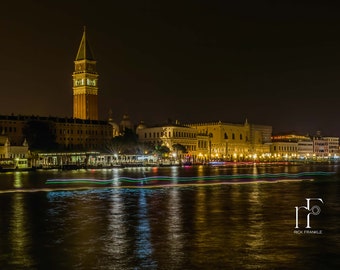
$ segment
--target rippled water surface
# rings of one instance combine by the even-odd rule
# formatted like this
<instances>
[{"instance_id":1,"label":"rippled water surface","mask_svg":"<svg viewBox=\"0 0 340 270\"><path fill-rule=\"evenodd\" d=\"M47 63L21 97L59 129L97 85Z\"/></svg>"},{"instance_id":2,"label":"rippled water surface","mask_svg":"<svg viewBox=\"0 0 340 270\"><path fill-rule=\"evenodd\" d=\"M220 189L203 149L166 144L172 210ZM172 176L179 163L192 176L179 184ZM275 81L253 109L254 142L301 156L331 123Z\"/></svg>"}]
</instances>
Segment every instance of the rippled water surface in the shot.
<instances>
[{"instance_id":1,"label":"rippled water surface","mask_svg":"<svg viewBox=\"0 0 340 270\"><path fill-rule=\"evenodd\" d=\"M208 167L176 167L97 170L16 172L0 174L0 269L340 269L340 177L338 165L311 166L301 165L295 166L277 165L265 166L260 164L252 166ZM321 212L317 215L310 214L310 229L306 229L307 214L311 212L301 208L298 221L300 229L296 229L296 206L307 206L306 198L322 198L323 202L312 200L310 204L320 206ZM50 179L69 180L65 182L48 183ZM104 183L96 183L91 180L108 180ZM134 180L127 183L126 178ZM87 181L74 182L80 179Z\"/></svg>"}]
</instances>

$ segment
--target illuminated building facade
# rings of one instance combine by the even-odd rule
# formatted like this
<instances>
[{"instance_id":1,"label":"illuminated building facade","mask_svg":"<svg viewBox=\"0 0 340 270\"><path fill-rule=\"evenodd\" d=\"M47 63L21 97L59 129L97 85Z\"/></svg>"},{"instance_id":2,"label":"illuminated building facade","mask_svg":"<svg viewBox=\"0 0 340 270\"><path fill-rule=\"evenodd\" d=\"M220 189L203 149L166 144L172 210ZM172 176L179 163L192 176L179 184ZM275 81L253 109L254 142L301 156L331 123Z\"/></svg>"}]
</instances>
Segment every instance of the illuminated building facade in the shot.
<instances>
[{"instance_id":1,"label":"illuminated building facade","mask_svg":"<svg viewBox=\"0 0 340 270\"><path fill-rule=\"evenodd\" d=\"M197 131L193 128L175 123L177 124L168 124L160 126L148 127L143 124L137 126L136 133L138 137L139 142L152 145L162 145L168 147L170 151L170 156L175 157L173 158L183 159L187 157L195 158L196 154L197 142ZM181 145L185 147L187 153L178 152L178 149L175 148L174 145Z\"/></svg>"},{"instance_id":2,"label":"illuminated building facade","mask_svg":"<svg viewBox=\"0 0 340 270\"><path fill-rule=\"evenodd\" d=\"M310 138L306 136L305 138L297 141L297 153L296 153L298 158L304 157L302 158L308 158L313 156L313 151L314 147L313 146L313 142Z\"/></svg>"},{"instance_id":3,"label":"illuminated building facade","mask_svg":"<svg viewBox=\"0 0 340 270\"><path fill-rule=\"evenodd\" d=\"M0 159L4 159L23 158L28 158L29 154L29 152L28 145L26 140L23 141L22 145L11 145L11 143L8 137L4 135L0 135Z\"/></svg>"},{"instance_id":4,"label":"illuminated building facade","mask_svg":"<svg viewBox=\"0 0 340 270\"><path fill-rule=\"evenodd\" d=\"M107 121L91 120L86 120L70 118L47 117L31 116L16 116L12 115L8 116L4 116L0 115L0 131L7 136L13 145L22 145L25 140L24 129L26 125L33 121L47 123L49 127L49 134L55 138L58 150L101 150L105 149L106 144L112 137L112 126Z\"/></svg>"},{"instance_id":5,"label":"illuminated building facade","mask_svg":"<svg viewBox=\"0 0 340 270\"><path fill-rule=\"evenodd\" d=\"M293 134L279 135L272 136L271 153L274 158L280 160L280 159L289 160L304 159L308 160L313 159L321 159L338 158L339 154L339 137L322 137L319 133L315 136L306 136Z\"/></svg>"},{"instance_id":6,"label":"illuminated building facade","mask_svg":"<svg viewBox=\"0 0 340 270\"><path fill-rule=\"evenodd\" d=\"M298 135L294 134L286 134L282 135L278 135L272 136L271 153L274 159L279 160L285 160L298 159L302 157L308 158L313 156L313 142L311 138L307 136Z\"/></svg>"},{"instance_id":7,"label":"illuminated building facade","mask_svg":"<svg viewBox=\"0 0 340 270\"><path fill-rule=\"evenodd\" d=\"M98 74L96 70L96 61L94 55L88 42L86 36L86 32L85 27L76 58L74 62L75 65L75 69L73 73L73 118L88 120L98 120Z\"/></svg>"},{"instance_id":8,"label":"illuminated building facade","mask_svg":"<svg viewBox=\"0 0 340 270\"><path fill-rule=\"evenodd\" d=\"M19 169L27 168L31 165L28 159L30 157L30 153L28 145L26 140L23 141L22 145L11 145L11 143L7 135L0 135L0 173L2 170L11 169L16 169L21 168Z\"/></svg>"},{"instance_id":9,"label":"illuminated building facade","mask_svg":"<svg viewBox=\"0 0 340 270\"><path fill-rule=\"evenodd\" d=\"M261 156L263 157L270 154L270 146L272 130L272 126L249 124L247 119L244 124L225 123L220 121L216 122L193 124L189 124L188 126L197 130L197 134L206 135L208 140L208 150L210 159L214 160L245 160L256 159ZM200 153L198 153L199 157Z\"/></svg>"},{"instance_id":10,"label":"illuminated building facade","mask_svg":"<svg viewBox=\"0 0 340 270\"><path fill-rule=\"evenodd\" d=\"M243 124L236 124L217 122L180 125L167 125L155 127L137 127L136 133L141 142L150 142L154 144L163 145L167 146L171 152L175 151L172 145L179 144L185 146L187 153L186 157L195 162L201 162L209 160L252 160L258 156L270 155L270 147L272 128L271 126L255 125L250 125L247 121Z\"/></svg>"},{"instance_id":11,"label":"illuminated building facade","mask_svg":"<svg viewBox=\"0 0 340 270\"><path fill-rule=\"evenodd\" d=\"M330 137L326 136L328 137L323 137L323 139L327 141L328 145L328 154L332 156L337 155L339 155L339 137Z\"/></svg>"}]
</instances>

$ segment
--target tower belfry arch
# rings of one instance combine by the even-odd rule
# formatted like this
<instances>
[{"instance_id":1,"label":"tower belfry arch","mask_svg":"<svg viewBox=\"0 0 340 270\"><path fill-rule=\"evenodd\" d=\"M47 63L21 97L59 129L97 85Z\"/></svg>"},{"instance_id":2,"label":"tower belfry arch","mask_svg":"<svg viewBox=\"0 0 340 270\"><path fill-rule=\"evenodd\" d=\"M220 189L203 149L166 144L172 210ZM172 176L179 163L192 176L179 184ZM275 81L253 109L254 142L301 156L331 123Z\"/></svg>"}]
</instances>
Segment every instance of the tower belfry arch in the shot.
<instances>
[{"instance_id":1,"label":"tower belfry arch","mask_svg":"<svg viewBox=\"0 0 340 270\"><path fill-rule=\"evenodd\" d=\"M74 62L75 68L72 76L73 78L73 118L76 118L90 120L98 120L98 75L96 67L96 61L93 52L87 39L86 32L86 28L84 27L83 33L79 48Z\"/></svg>"}]
</instances>

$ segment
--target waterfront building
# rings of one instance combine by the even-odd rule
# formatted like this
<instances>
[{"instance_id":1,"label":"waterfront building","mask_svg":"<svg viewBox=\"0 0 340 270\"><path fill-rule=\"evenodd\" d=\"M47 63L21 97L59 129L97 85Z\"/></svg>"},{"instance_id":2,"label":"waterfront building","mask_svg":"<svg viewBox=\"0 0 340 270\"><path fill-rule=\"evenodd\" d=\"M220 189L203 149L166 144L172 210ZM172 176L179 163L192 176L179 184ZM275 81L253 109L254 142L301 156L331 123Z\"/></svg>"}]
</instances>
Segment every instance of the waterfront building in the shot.
<instances>
[{"instance_id":1,"label":"waterfront building","mask_svg":"<svg viewBox=\"0 0 340 270\"><path fill-rule=\"evenodd\" d=\"M339 137L333 137L327 136L322 138L327 141L328 145L328 155L332 157L336 157L339 156Z\"/></svg>"},{"instance_id":2,"label":"waterfront building","mask_svg":"<svg viewBox=\"0 0 340 270\"><path fill-rule=\"evenodd\" d=\"M56 145L55 149L49 149L53 151L57 150L62 151L78 150L85 151L97 151L105 149L107 143L112 137L112 126L107 121L93 120L87 120L71 118L67 118L49 117L13 115L7 116L0 115L0 131L7 136L13 145L21 145L26 137L24 133L25 128L34 122L37 123L44 123L48 127L50 136L52 136Z\"/></svg>"},{"instance_id":3,"label":"waterfront building","mask_svg":"<svg viewBox=\"0 0 340 270\"><path fill-rule=\"evenodd\" d=\"M86 120L70 118L53 118L53 128L52 132L56 137L56 142L62 149L69 150L103 151L105 148L107 143L112 137L112 127L107 121L93 120Z\"/></svg>"},{"instance_id":4,"label":"waterfront building","mask_svg":"<svg viewBox=\"0 0 340 270\"><path fill-rule=\"evenodd\" d=\"M75 69L73 73L73 118L88 120L98 120L98 74L96 68L96 61L93 53L87 39L86 34L86 29L84 28L83 34L76 58L74 62L75 66Z\"/></svg>"},{"instance_id":5,"label":"waterfront building","mask_svg":"<svg viewBox=\"0 0 340 270\"><path fill-rule=\"evenodd\" d=\"M196 129L198 134L206 135L208 139L209 156L211 160L232 160L236 161L245 160L250 160L265 159L270 153L270 146L272 130L272 126L249 124L247 119L244 124L225 123L221 121L216 122L192 124L188 124L189 127Z\"/></svg>"},{"instance_id":6,"label":"waterfront building","mask_svg":"<svg viewBox=\"0 0 340 270\"><path fill-rule=\"evenodd\" d=\"M339 138L337 137L323 136L321 135L321 131L317 131L315 136L313 136L313 146L314 156L319 159L332 158L337 157L339 153Z\"/></svg>"},{"instance_id":7,"label":"waterfront building","mask_svg":"<svg viewBox=\"0 0 340 270\"><path fill-rule=\"evenodd\" d=\"M274 158L278 159L293 160L291 159L308 160L312 160L337 159L339 155L339 137L322 137L318 131L316 136L301 135L293 134L278 135L272 136L271 153Z\"/></svg>"},{"instance_id":8,"label":"waterfront building","mask_svg":"<svg viewBox=\"0 0 340 270\"><path fill-rule=\"evenodd\" d=\"M150 145L157 146L165 146L170 149L169 157L176 160L189 161L195 161L197 157L197 131L190 127L183 125L179 124L179 122L174 123L168 123L163 125L148 127L143 123L137 126L136 131L138 138L139 142ZM184 147L186 151L181 151L176 146L180 145Z\"/></svg>"},{"instance_id":9,"label":"waterfront building","mask_svg":"<svg viewBox=\"0 0 340 270\"><path fill-rule=\"evenodd\" d=\"M0 135L0 172L3 168L4 169L27 168L29 165L30 151L26 140L24 139L21 145L12 145L7 135Z\"/></svg>"},{"instance_id":10,"label":"waterfront building","mask_svg":"<svg viewBox=\"0 0 340 270\"><path fill-rule=\"evenodd\" d=\"M314 137L313 140L313 155L314 153L315 157L319 157L323 158L326 157L328 158L329 149L328 148L328 142L321 137Z\"/></svg>"},{"instance_id":11,"label":"waterfront building","mask_svg":"<svg viewBox=\"0 0 340 270\"><path fill-rule=\"evenodd\" d=\"M244 160L252 160L262 158L266 158L270 153L270 147L272 126L257 125L249 124L247 120L244 124L237 124L218 122L180 125L178 121L174 124L167 124L155 127L146 127L145 124L137 127L136 132L140 141L144 143L151 143L155 145L164 145L168 147L173 155L177 154L174 145L179 144L184 146L187 153L180 158L196 162L203 162L213 160L233 160L237 161Z\"/></svg>"},{"instance_id":12,"label":"waterfront building","mask_svg":"<svg viewBox=\"0 0 340 270\"><path fill-rule=\"evenodd\" d=\"M285 160L300 159L309 158L313 156L313 143L312 139L308 136L299 135L295 134L281 134L279 135L273 135L271 139L272 139L271 148L271 153L272 157L276 160Z\"/></svg>"},{"instance_id":13,"label":"waterfront building","mask_svg":"<svg viewBox=\"0 0 340 270\"><path fill-rule=\"evenodd\" d=\"M8 138L12 145L21 145L23 142L25 138L23 134L23 130L25 125L25 121L23 121L24 117L23 116L5 115L0 115L0 134L4 135Z\"/></svg>"},{"instance_id":14,"label":"waterfront building","mask_svg":"<svg viewBox=\"0 0 340 270\"><path fill-rule=\"evenodd\" d=\"M24 139L21 145L12 145L8 137L4 135L0 135L0 159L7 159L24 158L28 158L29 156L29 148L26 140Z\"/></svg>"},{"instance_id":15,"label":"waterfront building","mask_svg":"<svg viewBox=\"0 0 340 270\"><path fill-rule=\"evenodd\" d=\"M314 147L313 144L313 140L308 136L304 136L304 137L297 141L298 147L297 153L297 157L300 159L310 159L312 156L313 158L313 151Z\"/></svg>"},{"instance_id":16,"label":"waterfront building","mask_svg":"<svg viewBox=\"0 0 340 270\"><path fill-rule=\"evenodd\" d=\"M300 140L294 135L289 135L285 136L280 135L276 136L272 136L272 142L270 147L271 157L275 160L289 160L297 158L298 154L298 149L299 145L298 144Z\"/></svg>"}]
</instances>

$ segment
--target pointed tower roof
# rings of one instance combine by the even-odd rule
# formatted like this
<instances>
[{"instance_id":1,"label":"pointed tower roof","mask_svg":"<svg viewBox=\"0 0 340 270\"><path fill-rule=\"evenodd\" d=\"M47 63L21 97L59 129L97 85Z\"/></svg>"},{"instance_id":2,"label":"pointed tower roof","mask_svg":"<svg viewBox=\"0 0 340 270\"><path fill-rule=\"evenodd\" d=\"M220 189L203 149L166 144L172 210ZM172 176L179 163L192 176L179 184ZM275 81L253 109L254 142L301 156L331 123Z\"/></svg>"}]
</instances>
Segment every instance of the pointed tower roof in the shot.
<instances>
[{"instance_id":1,"label":"pointed tower roof","mask_svg":"<svg viewBox=\"0 0 340 270\"><path fill-rule=\"evenodd\" d=\"M84 29L83 34L79 48L77 53L76 60L76 61L81 60L95 60L94 55L88 42L86 38L86 28L84 25Z\"/></svg>"}]
</instances>

